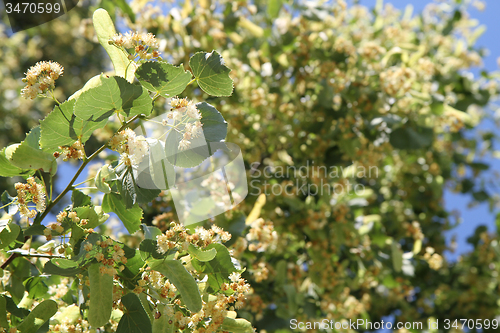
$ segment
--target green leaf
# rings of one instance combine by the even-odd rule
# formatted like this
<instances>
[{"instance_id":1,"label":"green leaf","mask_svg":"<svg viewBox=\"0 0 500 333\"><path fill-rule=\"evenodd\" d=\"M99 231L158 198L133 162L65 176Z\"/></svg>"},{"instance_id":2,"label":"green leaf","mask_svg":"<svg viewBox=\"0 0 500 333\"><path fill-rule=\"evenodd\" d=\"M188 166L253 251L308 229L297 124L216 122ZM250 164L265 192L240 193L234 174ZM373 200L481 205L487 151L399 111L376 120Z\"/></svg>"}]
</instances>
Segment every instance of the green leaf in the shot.
<instances>
[{"instance_id":1,"label":"green leaf","mask_svg":"<svg viewBox=\"0 0 500 333\"><path fill-rule=\"evenodd\" d=\"M12 223L8 223L3 229L0 233L0 249L6 248L8 246L15 241L19 234L21 230L20 226L16 224Z\"/></svg>"},{"instance_id":2,"label":"green leaf","mask_svg":"<svg viewBox=\"0 0 500 333\"><path fill-rule=\"evenodd\" d=\"M85 228L95 228L105 222L109 216L108 214L104 214L100 206L93 207L95 206L86 206L84 207L78 207L73 210L77 213L80 219L87 219L88 221L87 225L85 225Z\"/></svg>"},{"instance_id":3,"label":"green leaf","mask_svg":"<svg viewBox=\"0 0 500 333\"><path fill-rule=\"evenodd\" d=\"M31 312L28 310L23 308L19 308L11 297L4 295L3 296L6 300L6 305L7 311L11 313L12 315L22 319L24 319Z\"/></svg>"},{"instance_id":4,"label":"green leaf","mask_svg":"<svg viewBox=\"0 0 500 333\"><path fill-rule=\"evenodd\" d=\"M95 185L99 191L103 192L104 193L109 193L111 192L111 188L107 182L108 182L115 179L116 175L113 169L108 165L105 165L100 168L95 177Z\"/></svg>"},{"instance_id":5,"label":"green leaf","mask_svg":"<svg viewBox=\"0 0 500 333\"><path fill-rule=\"evenodd\" d=\"M94 263L88 269L90 285L90 301L88 315L88 321L93 328L97 328L103 326L108 323L110 318L113 307L113 297L112 293L113 289L113 277L108 274L101 274L99 269L102 265L98 263Z\"/></svg>"},{"instance_id":6,"label":"green leaf","mask_svg":"<svg viewBox=\"0 0 500 333\"><path fill-rule=\"evenodd\" d=\"M79 267L83 267L87 265L94 260L95 254L100 251L100 247L96 245L99 241L103 242L104 238L100 234L96 233L91 233L93 234L88 235L86 239L79 244L80 248L74 252L78 254L71 260L76 262ZM85 243L89 243L93 245L92 249L89 251L85 250ZM88 253L88 258L86 257Z\"/></svg>"},{"instance_id":7,"label":"green leaf","mask_svg":"<svg viewBox=\"0 0 500 333\"><path fill-rule=\"evenodd\" d=\"M28 293L30 298L35 299L39 298L43 296L48 292L48 288L47 286L41 277L37 276L38 277L31 277L26 280L23 284L25 288Z\"/></svg>"},{"instance_id":8,"label":"green leaf","mask_svg":"<svg viewBox=\"0 0 500 333\"><path fill-rule=\"evenodd\" d=\"M156 240L148 239L144 239L140 244L139 248L141 256L141 258L145 261L151 257L155 259L162 259L165 255L158 252L157 251L157 244Z\"/></svg>"},{"instance_id":9,"label":"green leaf","mask_svg":"<svg viewBox=\"0 0 500 333\"><path fill-rule=\"evenodd\" d=\"M206 159L210 156L207 145L196 146L194 148L182 151L178 149L179 143L183 138L182 134L176 131L171 131L168 136L165 142L165 153L167 157L168 162L172 165L184 168L191 168L199 165ZM168 163L161 164L161 167L165 166L168 173ZM161 163L155 163L155 167L159 167Z\"/></svg>"},{"instance_id":10,"label":"green leaf","mask_svg":"<svg viewBox=\"0 0 500 333\"><path fill-rule=\"evenodd\" d=\"M113 23L107 11L99 7L93 14L93 23L97 37L100 43L104 48L110 57L114 67L116 75L126 78L129 82L133 82L134 78L134 71L135 67L132 65L125 52L109 43L110 38L116 34L116 31Z\"/></svg>"},{"instance_id":11,"label":"green leaf","mask_svg":"<svg viewBox=\"0 0 500 333\"><path fill-rule=\"evenodd\" d=\"M221 330L226 331L237 333L252 333L255 331L254 330L250 322L245 319L240 318L236 319L226 317L223 322L220 328Z\"/></svg>"},{"instance_id":12,"label":"green leaf","mask_svg":"<svg viewBox=\"0 0 500 333\"><path fill-rule=\"evenodd\" d=\"M197 248L192 244L190 244L188 248L188 253L190 254L197 259L202 262L210 261L210 260L214 259L217 253L216 249L213 248L209 250L205 251L203 251Z\"/></svg>"},{"instance_id":13,"label":"green leaf","mask_svg":"<svg viewBox=\"0 0 500 333\"><path fill-rule=\"evenodd\" d=\"M131 209L127 209L120 195L115 193L104 194L102 208L105 213L114 212L120 219L123 223L130 234L132 234L138 230L140 226L142 218L142 209L137 205L139 204L134 204Z\"/></svg>"},{"instance_id":14,"label":"green leaf","mask_svg":"<svg viewBox=\"0 0 500 333\"><path fill-rule=\"evenodd\" d=\"M0 201L2 205L5 212L9 215L14 215L17 213L18 209L17 205L13 202L17 200L17 197L11 197L7 190L5 190L0 197ZM7 220L7 222L11 219L9 218L5 216L6 217L0 218L0 231L3 230L1 221L3 221ZM5 227L6 223L4 226Z\"/></svg>"},{"instance_id":15,"label":"green leaf","mask_svg":"<svg viewBox=\"0 0 500 333\"><path fill-rule=\"evenodd\" d=\"M73 248L78 244L78 243L86 234L84 231L80 226L75 224L76 225L72 225L71 230L70 243Z\"/></svg>"},{"instance_id":16,"label":"green leaf","mask_svg":"<svg viewBox=\"0 0 500 333\"><path fill-rule=\"evenodd\" d=\"M7 158L5 154L6 147L0 151L0 176L3 177L27 176L31 175L35 172L32 170L19 168L19 167L13 165Z\"/></svg>"},{"instance_id":17,"label":"green leaf","mask_svg":"<svg viewBox=\"0 0 500 333\"><path fill-rule=\"evenodd\" d=\"M164 97L170 97L181 94L185 90L192 77L191 73L183 69L182 64L178 67L164 62L154 62L150 61L142 64L136 71L136 76L143 87Z\"/></svg>"},{"instance_id":18,"label":"green leaf","mask_svg":"<svg viewBox=\"0 0 500 333\"><path fill-rule=\"evenodd\" d=\"M402 251L400 250L397 242L393 240L391 244L392 258L392 260L393 266L396 272L401 272L403 262Z\"/></svg>"},{"instance_id":19,"label":"green leaf","mask_svg":"<svg viewBox=\"0 0 500 333\"><path fill-rule=\"evenodd\" d=\"M150 320L138 296L133 293L129 293L121 298L121 302L122 302L126 309L118 325L116 332L119 333L152 333L152 328Z\"/></svg>"},{"instance_id":20,"label":"green leaf","mask_svg":"<svg viewBox=\"0 0 500 333\"><path fill-rule=\"evenodd\" d=\"M84 86L68 98L68 102L74 99L76 100L82 93L90 89L98 86L102 84L102 83L101 79L105 77L103 73L96 75L87 81Z\"/></svg>"},{"instance_id":21,"label":"green leaf","mask_svg":"<svg viewBox=\"0 0 500 333\"><path fill-rule=\"evenodd\" d=\"M53 258L45 264L44 269L44 273L54 275L59 275L64 276L73 277L82 272L83 270L82 268L78 267L78 263L72 260L61 258Z\"/></svg>"},{"instance_id":22,"label":"green leaf","mask_svg":"<svg viewBox=\"0 0 500 333\"><path fill-rule=\"evenodd\" d=\"M193 55L189 60L189 64L200 88L209 95L218 96L231 96L233 89L233 80L229 77L230 69L224 65L224 61L217 51L213 50L211 53L199 52Z\"/></svg>"},{"instance_id":23,"label":"green leaf","mask_svg":"<svg viewBox=\"0 0 500 333\"><path fill-rule=\"evenodd\" d=\"M9 328L9 324L7 320L7 301L5 296L1 295L0 296L0 327L7 328Z\"/></svg>"},{"instance_id":24,"label":"green leaf","mask_svg":"<svg viewBox=\"0 0 500 333\"><path fill-rule=\"evenodd\" d=\"M165 148L159 140L154 144L150 144L149 155L149 169L146 169L152 181L157 188L165 190L169 189L173 184L175 177L175 171L173 166L166 158L166 145ZM139 173L139 179L142 177ZM173 150L174 154L177 150ZM169 185L169 181L173 183Z\"/></svg>"},{"instance_id":25,"label":"green leaf","mask_svg":"<svg viewBox=\"0 0 500 333\"><path fill-rule=\"evenodd\" d=\"M17 329L23 333L36 333L38 329L56 313L58 308L57 303L53 300L45 300L37 305L29 314L17 328Z\"/></svg>"},{"instance_id":26,"label":"green leaf","mask_svg":"<svg viewBox=\"0 0 500 333\"><path fill-rule=\"evenodd\" d=\"M161 191L161 190L142 188L136 185L135 189L137 196L137 203L140 204L145 204L149 203L155 199L160 195Z\"/></svg>"},{"instance_id":27,"label":"green leaf","mask_svg":"<svg viewBox=\"0 0 500 333\"><path fill-rule=\"evenodd\" d=\"M200 121L203 126L203 131L206 142L220 142L226 139L227 133L227 129L228 125L227 123L221 114L216 108L209 104L205 102L195 104L197 108L200 112L202 117Z\"/></svg>"},{"instance_id":28,"label":"green leaf","mask_svg":"<svg viewBox=\"0 0 500 333\"><path fill-rule=\"evenodd\" d=\"M283 0L271 0L268 2L267 9L267 13L270 18L274 19L278 17L280 11L283 4Z\"/></svg>"},{"instance_id":29,"label":"green leaf","mask_svg":"<svg viewBox=\"0 0 500 333\"><path fill-rule=\"evenodd\" d=\"M142 224L141 227L144 234L145 239L149 239L156 240L156 236L158 236L162 234L161 230L158 228L154 226L147 226L146 224Z\"/></svg>"},{"instance_id":30,"label":"green leaf","mask_svg":"<svg viewBox=\"0 0 500 333\"><path fill-rule=\"evenodd\" d=\"M38 224L34 224L23 230L23 232L24 236L41 235L43 235L46 227L44 225Z\"/></svg>"},{"instance_id":31,"label":"green leaf","mask_svg":"<svg viewBox=\"0 0 500 333\"><path fill-rule=\"evenodd\" d=\"M455 10L453 17L449 20L444 28L443 27L442 34L445 36L449 35L453 30L455 26L456 22L457 22L462 18L462 14L460 10Z\"/></svg>"},{"instance_id":32,"label":"green leaf","mask_svg":"<svg viewBox=\"0 0 500 333\"><path fill-rule=\"evenodd\" d=\"M121 9L122 13L127 15L132 23L135 23L135 14L131 8L125 0L114 0L113 2Z\"/></svg>"},{"instance_id":33,"label":"green leaf","mask_svg":"<svg viewBox=\"0 0 500 333\"><path fill-rule=\"evenodd\" d=\"M149 301L148 302L148 297L145 293L141 293L138 295L142 305L150 320L151 321L155 320L154 319L153 309L156 309L154 305Z\"/></svg>"},{"instance_id":34,"label":"green leaf","mask_svg":"<svg viewBox=\"0 0 500 333\"><path fill-rule=\"evenodd\" d=\"M57 148L60 146L70 146L80 138L84 144L90 137L95 129L103 127L105 123L97 123L84 121L73 114L75 104L76 100L71 100L55 106L52 112L50 112L44 120L40 122L41 132L40 145L45 149L52 149Z\"/></svg>"},{"instance_id":35,"label":"green leaf","mask_svg":"<svg viewBox=\"0 0 500 333\"><path fill-rule=\"evenodd\" d=\"M148 264L152 269L158 271L164 275L173 283L180 293L181 297L183 301L191 312L199 312L202 307L202 302L200 293L196 282L191 274L185 268L179 260L154 260Z\"/></svg>"},{"instance_id":36,"label":"green leaf","mask_svg":"<svg viewBox=\"0 0 500 333\"><path fill-rule=\"evenodd\" d=\"M170 305L165 305L159 302L158 307L158 311L161 315L158 319L154 319L153 321L152 330L153 333L173 333L176 331L176 327L173 323L173 318L170 317L166 315L166 311L164 311L165 307L168 306L172 306Z\"/></svg>"},{"instance_id":37,"label":"green leaf","mask_svg":"<svg viewBox=\"0 0 500 333\"><path fill-rule=\"evenodd\" d=\"M7 148L5 153L8 160L15 166L25 169L41 169L45 172L50 172L53 176L57 169L57 163L52 154L44 151L39 147L40 133L40 127L34 127L28 134L25 140L21 144L14 146L12 145Z\"/></svg>"},{"instance_id":38,"label":"green leaf","mask_svg":"<svg viewBox=\"0 0 500 333\"><path fill-rule=\"evenodd\" d=\"M74 109L75 115L84 120L97 123L103 127L109 117L115 112L119 112L125 116L130 117L141 114L149 115L152 110L152 100L147 91L141 86L132 84L120 77L115 76L102 79L102 85L88 90L82 93L76 102Z\"/></svg>"},{"instance_id":39,"label":"green leaf","mask_svg":"<svg viewBox=\"0 0 500 333\"><path fill-rule=\"evenodd\" d=\"M119 187L119 191L121 194L127 208L131 208L135 203L142 204L148 203L155 199L160 194L161 190L141 188L137 186L137 182L134 178L133 173L127 169L125 173L121 177L121 182L118 183ZM146 173L140 173L139 178L140 176Z\"/></svg>"},{"instance_id":40,"label":"green leaf","mask_svg":"<svg viewBox=\"0 0 500 333\"><path fill-rule=\"evenodd\" d=\"M127 262L125 265L125 269L118 274L123 278L127 285L127 288L132 289L135 287L135 283L140 277L140 269L144 266L144 262L141 258L140 251L124 246L123 248L125 252L125 257L127 258Z\"/></svg>"},{"instance_id":41,"label":"green leaf","mask_svg":"<svg viewBox=\"0 0 500 333\"><path fill-rule=\"evenodd\" d=\"M202 262L196 259L193 259L192 264L198 271L202 271L203 273L208 275L208 283L214 291L218 291L223 283L230 283L229 275L234 272L239 272L234 266L232 262L230 254L227 248L223 244L212 243L206 249L216 249L217 254L213 260L206 262Z\"/></svg>"},{"instance_id":42,"label":"green leaf","mask_svg":"<svg viewBox=\"0 0 500 333\"><path fill-rule=\"evenodd\" d=\"M82 207L86 206L91 205L91 197L76 189L72 191L72 194L71 199L74 208L78 207Z\"/></svg>"},{"instance_id":43,"label":"green leaf","mask_svg":"<svg viewBox=\"0 0 500 333\"><path fill-rule=\"evenodd\" d=\"M433 135L434 133L432 128L420 127L413 128L409 127L401 127L391 132L389 140L392 146L397 149L407 149L407 150L424 148L430 146L433 141Z\"/></svg>"}]
</instances>

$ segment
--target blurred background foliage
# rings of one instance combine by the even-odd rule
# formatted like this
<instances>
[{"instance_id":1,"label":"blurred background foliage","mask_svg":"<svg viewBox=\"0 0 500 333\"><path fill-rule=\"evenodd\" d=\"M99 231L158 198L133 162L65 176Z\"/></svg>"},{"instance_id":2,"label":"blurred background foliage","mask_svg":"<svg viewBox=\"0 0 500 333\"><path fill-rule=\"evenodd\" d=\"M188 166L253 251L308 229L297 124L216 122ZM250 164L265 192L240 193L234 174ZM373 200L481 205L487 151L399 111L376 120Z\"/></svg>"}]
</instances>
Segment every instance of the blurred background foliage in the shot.
<instances>
[{"instance_id":1,"label":"blurred background foliage","mask_svg":"<svg viewBox=\"0 0 500 333\"><path fill-rule=\"evenodd\" d=\"M217 50L224 58L236 85L232 97L211 99L194 86L188 93L214 104L230 125L227 140L240 145L247 168L250 194L238 209L216 218L216 222L242 235L233 241L232 249L247 269L243 276L252 283L253 293L239 316L249 319L259 331L287 330L291 317L300 321L366 319L377 321L392 315L396 321L422 321L425 326L428 319L491 319L500 316L499 247L497 234L490 234L482 226L468 239L475 249L455 262L447 262L442 253L455 245L446 243L444 233L457 224L457 217L443 206L444 188L470 195L472 201L489 203L492 209L499 203L495 190L498 180L484 176L489 168L484 156L495 156L495 132L482 132L480 139L473 135L479 122L493 115L485 107L498 95L498 73L483 72L476 79L467 71L480 65L485 52L474 45L482 30L466 13L471 1L445 1L429 4L422 13L413 13L409 6L404 12L381 2L373 9L339 0L333 2L188 0L183 2L136 0L130 1L80 1L79 6L58 20L9 36L6 25L0 25L0 118L0 146L23 140L25 133L52 109L48 100L32 102L19 97L24 71L39 60L54 60L65 66L65 74L58 82L56 93L61 101L67 98L91 77L112 67L96 40L89 17L94 9L101 6L117 16L119 30L152 31L160 41L160 50L166 60L187 66L189 57L195 52ZM168 194L145 207L145 222L164 228L177 217ZM307 177L284 171L307 166ZM12 189L13 180L1 179L1 190ZM335 184L344 186L344 190L332 196L331 190ZM304 184L308 189L322 188L318 194L304 192ZM158 102L155 113L162 114L165 106ZM106 139L106 133L98 133L96 141ZM288 189L288 193L278 193L279 187Z\"/></svg>"}]
</instances>

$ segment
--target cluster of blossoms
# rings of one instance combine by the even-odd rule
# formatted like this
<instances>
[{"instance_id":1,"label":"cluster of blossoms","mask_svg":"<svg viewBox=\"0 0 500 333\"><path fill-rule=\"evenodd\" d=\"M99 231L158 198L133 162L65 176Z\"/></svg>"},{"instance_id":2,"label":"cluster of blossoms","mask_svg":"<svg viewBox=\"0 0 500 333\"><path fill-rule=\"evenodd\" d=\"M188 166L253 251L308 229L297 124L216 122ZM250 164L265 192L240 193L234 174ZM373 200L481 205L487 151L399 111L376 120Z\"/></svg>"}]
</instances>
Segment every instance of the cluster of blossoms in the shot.
<instances>
[{"instance_id":1,"label":"cluster of blossoms","mask_svg":"<svg viewBox=\"0 0 500 333\"><path fill-rule=\"evenodd\" d=\"M231 234L225 231L221 228L215 225L212 225L211 229L206 229L202 227L197 227L194 234L188 234L188 233L184 226L171 221L170 228L163 234L157 236L157 240L158 252L165 253L174 248L175 246L180 245L183 250L186 251L190 244L203 248L207 247L210 244L218 241L225 242L229 241L231 238Z\"/></svg>"},{"instance_id":2,"label":"cluster of blossoms","mask_svg":"<svg viewBox=\"0 0 500 333\"><path fill-rule=\"evenodd\" d=\"M167 118L163 120L163 125L167 127L169 120L173 120L174 124L173 128L183 135L179 143L178 148L181 151L189 148L191 144L191 138L196 138L201 136L203 132L202 125L200 121L201 115L195 104L187 99L180 99L176 97L171 99L172 110L167 113ZM184 124L184 128L181 131L178 127Z\"/></svg>"},{"instance_id":3,"label":"cluster of blossoms","mask_svg":"<svg viewBox=\"0 0 500 333\"><path fill-rule=\"evenodd\" d=\"M60 234L64 232L64 227L63 227L58 223L50 223L44 230L44 234L45 236L47 241L50 241L52 238L52 231L54 231Z\"/></svg>"},{"instance_id":4,"label":"cluster of blossoms","mask_svg":"<svg viewBox=\"0 0 500 333\"><path fill-rule=\"evenodd\" d=\"M83 158L85 155L84 147L81 141L76 141L73 145L68 147L66 146L59 146L60 151L62 152L54 152L54 157L57 158L61 156L63 157L63 161L84 159Z\"/></svg>"},{"instance_id":5,"label":"cluster of blossoms","mask_svg":"<svg viewBox=\"0 0 500 333\"><path fill-rule=\"evenodd\" d=\"M22 183L16 183L15 188L17 191L17 201L21 215L30 218L34 218L38 212L43 212L45 209L45 199L46 193L45 189L43 185L37 183L34 177L29 177L26 184ZM36 210L30 210L27 205L31 200L36 206Z\"/></svg>"},{"instance_id":6,"label":"cluster of blossoms","mask_svg":"<svg viewBox=\"0 0 500 333\"><path fill-rule=\"evenodd\" d=\"M387 70L380 73L380 81L382 85L382 89L389 95L394 96L399 96L403 95L408 92L411 88L414 80L416 76L415 72L411 68L403 67L392 67Z\"/></svg>"},{"instance_id":7,"label":"cluster of blossoms","mask_svg":"<svg viewBox=\"0 0 500 333\"><path fill-rule=\"evenodd\" d=\"M55 87L55 82L63 72L64 68L56 62L48 61L49 62L44 61L38 62L27 71L26 76L23 80L27 85L22 89L21 94L24 98L31 99L36 98L38 94L44 94L48 89L53 90Z\"/></svg>"},{"instance_id":8,"label":"cluster of blossoms","mask_svg":"<svg viewBox=\"0 0 500 333\"><path fill-rule=\"evenodd\" d=\"M266 222L263 218L259 218L251 223L251 227L246 237L247 240L252 243L249 244L248 249L252 251L262 252L267 250L276 248L277 243L278 239L278 234L274 229L273 222Z\"/></svg>"},{"instance_id":9,"label":"cluster of blossoms","mask_svg":"<svg viewBox=\"0 0 500 333\"><path fill-rule=\"evenodd\" d=\"M152 50L159 47L158 41L152 33L147 33L147 34L135 32L134 33L128 32L124 35L120 33L117 34L110 39L109 43L119 47L122 47L128 50L130 49L134 49L135 54L130 56L131 61L137 57L144 60L156 59L159 58L160 54L157 50Z\"/></svg>"},{"instance_id":10,"label":"cluster of blossoms","mask_svg":"<svg viewBox=\"0 0 500 333\"><path fill-rule=\"evenodd\" d=\"M114 244L114 241L110 238L102 241L97 241L96 244L103 252L99 252L95 254L95 259L103 264L99 268L101 275L108 274L112 276L116 275L116 269L113 267L115 263L119 263L126 264L127 262L124 251L119 244ZM83 245L86 252L87 250L86 258L88 259L92 256L89 252L93 249L93 245L88 242ZM119 270L123 270L126 266L120 265ZM108 254L111 254L111 258L109 258Z\"/></svg>"},{"instance_id":11,"label":"cluster of blossoms","mask_svg":"<svg viewBox=\"0 0 500 333\"><path fill-rule=\"evenodd\" d=\"M424 254L424 258L428 263L430 268L434 270L439 270L443 265L443 257L437 253L435 253L435 250L431 247L427 247L426 249L426 253Z\"/></svg>"},{"instance_id":12,"label":"cluster of blossoms","mask_svg":"<svg viewBox=\"0 0 500 333\"><path fill-rule=\"evenodd\" d=\"M267 280L269 276L269 270L267 267L265 262L261 262L257 263L253 263L251 273L253 273L255 281L260 282L264 280Z\"/></svg>"},{"instance_id":13,"label":"cluster of blossoms","mask_svg":"<svg viewBox=\"0 0 500 333\"><path fill-rule=\"evenodd\" d=\"M217 206L225 211L229 210L233 207L232 205L231 196L234 202L241 202L242 199L240 194L236 190L236 185L230 181L226 181L222 172L214 172L204 179L200 184L202 189L210 191L210 196ZM227 177L230 179L237 179L239 178ZM190 212L186 211L185 213L186 215ZM238 177L240 176L236 173L234 173ZM233 170L228 171L232 172Z\"/></svg>"},{"instance_id":14,"label":"cluster of blossoms","mask_svg":"<svg viewBox=\"0 0 500 333\"><path fill-rule=\"evenodd\" d=\"M115 151L121 154L121 162L128 166L136 166L142 161L144 157L149 151L149 147L145 137L141 135L137 136L135 132L130 129L125 129L112 137L110 141L110 148Z\"/></svg>"},{"instance_id":15,"label":"cluster of blossoms","mask_svg":"<svg viewBox=\"0 0 500 333\"><path fill-rule=\"evenodd\" d=\"M88 333L92 332L89 322L78 317L75 321L71 318L62 318L61 322L53 325L49 325L50 332L73 333Z\"/></svg>"},{"instance_id":16,"label":"cluster of blossoms","mask_svg":"<svg viewBox=\"0 0 500 333\"><path fill-rule=\"evenodd\" d=\"M181 303L177 297L178 292L175 286L159 272L152 270L143 273L134 290L135 293L141 293L147 289L148 293L159 294L161 298L174 303L163 306L159 306L155 318L163 316L170 318L169 323L182 330L189 328L196 332L215 332L219 329L225 318L229 315L229 311L236 309L240 309L245 303L245 299L250 290L250 285L236 272L231 273L229 277L230 283L222 282L220 292L216 295L208 295L208 299L202 303L202 308L199 312L195 313L186 314L185 310L180 307Z\"/></svg>"}]
</instances>

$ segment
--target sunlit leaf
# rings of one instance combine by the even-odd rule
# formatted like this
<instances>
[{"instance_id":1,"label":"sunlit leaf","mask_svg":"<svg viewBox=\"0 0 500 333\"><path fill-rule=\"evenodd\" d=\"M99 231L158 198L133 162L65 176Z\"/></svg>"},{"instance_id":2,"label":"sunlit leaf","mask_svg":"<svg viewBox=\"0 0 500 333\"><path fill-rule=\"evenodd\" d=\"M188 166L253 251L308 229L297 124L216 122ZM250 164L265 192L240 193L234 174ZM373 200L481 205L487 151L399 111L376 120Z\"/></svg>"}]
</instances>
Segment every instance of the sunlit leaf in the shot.
<instances>
[{"instance_id":1,"label":"sunlit leaf","mask_svg":"<svg viewBox=\"0 0 500 333\"><path fill-rule=\"evenodd\" d=\"M140 227L141 222L142 218L142 209L136 204L133 205L132 208L127 209L127 208L120 195L115 193L110 193L104 195L102 206L103 211L107 213L114 212L120 219L130 234L132 234L137 231Z\"/></svg>"},{"instance_id":2,"label":"sunlit leaf","mask_svg":"<svg viewBox=\"0 0 500 333\"><path fill-rule=\"evenodd\" d=\"M102 79L102 85L88 90L81 94L76 103L74 108L74 112L77 117L90 122L94 122L100 124L105 124L110 116L115 112L119 112L125 116L130 117L141 114L150 115L152 108L152 100L147 91L141 86L132 84L120 77L115 76Z\"/></svg>"},{"instance_id":3,"label":"sunlit leaf","mask_svg":"<svg viewBox=\"0 0 500 333\"><path fill-rule=\"evenodd\" d=\"M56 313L58 308L57 304L54 300L45 300L36 306L23 321L20 325L17 326L17 329L23 333L36 333L38 329Z\"/></svg>"},{"instance_id":4,"label":"sunlit leaf","mask_svg":"<svg viewBox=\"0 0 500 333\"><path fill-rule=\"evenodd\" d=\"M233 82L229 75L231 70L227 67L225 65L224 61L217 51L212 51L211 53L201 52L194 54L190 59L189 64L200 88L209 95L218 96L231 96L233 89Z\"/></svg>"},{"instance_id":5,"label":"sunlit leaf","mask_svg":"<svg viewBox=\"0 0 500 333\"><path fill-rule=\"evenodd\" d=\"M134 72L135 68L124 51L110 44L109 43L110 38L116 34L116 31L113 23L107 11L99 7L93 14L93 23L99 43L102 45L110 57L115 70L116 75L122 77L126 77L129 82L133 82L134 78Z\"/></svg>"},{"instance_id":6,"label":"sunlit leaf","mask_svg":"<svg viewBox=\"0 0 500 333\"><path fill-rule=\"evenodd\" d=\"M164 62L146 62L139 67L136 71L136 76L141 84L143 86L147 89L160 95L166 97L171 97L182 93L185 89L192 77L191 73L183 69L182 65L178 67Z\"/></svg>"}]
</instances>

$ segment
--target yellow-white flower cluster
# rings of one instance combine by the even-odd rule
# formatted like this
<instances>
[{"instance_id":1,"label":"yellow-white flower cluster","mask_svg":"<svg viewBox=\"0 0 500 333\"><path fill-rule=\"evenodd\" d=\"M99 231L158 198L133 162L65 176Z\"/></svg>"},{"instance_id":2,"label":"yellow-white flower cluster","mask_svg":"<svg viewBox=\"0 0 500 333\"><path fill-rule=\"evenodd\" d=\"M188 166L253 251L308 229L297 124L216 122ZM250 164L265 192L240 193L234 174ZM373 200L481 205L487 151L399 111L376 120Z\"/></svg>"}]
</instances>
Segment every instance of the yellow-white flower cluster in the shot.
<instances>
[{"instance_id":1,"label":"yellow-white flower cluster","mask_svg":"<svg viewBox=\"0 0 500 333\"><path fill-rule=\"evenodd\" d=\"M439 270L443 265L443 257L437 253L436 254L434 248L430 247L426 247L426 253L424 254L424 258L428 263L430 268L434 270Z\"/></svg>"},{"instance_id":2,"label":"yellow-white flower cluster","mask_svg":"<svg viewBox=\"0 0 500 333\"><path fill-rule=\"evenodd\" d=\"M201 115L195 104L187 99L180 99L175 97L171 99L172 110L167 113L166 119L163 120L163 125L167 127L169 120L174 120L173 128L183 135L179 143L178 148L181 151L189 148L191 144L191 138L196 138L201 136L203 132L202 125L200 121Z\"/></svg>"},{"instance_id":3,"label":"yellow-white flower cluster","mask_svg":"<svg viewBox=\"0 0 500 333\"><path fill-rule=\"evenodd\" d=\"M230 283L222 282L220 292L215 295L208 295L208 299L203 301L202 308L199 312L187 314L183 310L179 310L176 305L181 306L180 300L177 298L178 292L175 286L159 272L153 271L148 271L143 274L141 279L133 292L140 293L148 288L150 293L152 288L155 293L160 295L160 302L166 304L162 311L156 314L155 317L167 316L171 325L182 330L189 329L194 332L216 332L224 320L232 310L241 308L245 303L246 295L250 290L250 285L236 272L231 273L229 277ZM167 303L173 302L173 304Z\"/></svg>"},{"instance_id":4,"label":"yellow-white flower cluster","mask_svg":"<svg viewBox=\"0 0 500 333\"><path fill-rule=\"evenodd\" d=\"M101 275L107 274L113 276L117 273L114 264L119 265L118 268L121 272L125 267L125 266L119 264L126 264L127 262L124 251L118 243L114 243L113 239L109 238L102 241L97 241L95 245L99 251L94 256L96 260L102 264L99 269ZM91 251L95 247L90 242L84 243L84 248L87 252ZM90 258L92 254L87 253L85 258Z\"/></svg>"},{"instance_id":5,"label":"yellow-white flower cluster","mask_svg":"<svg viewBox=\"0 0 500 333\"><path fill-rule=\"evenodd\" d=\"M130 56L133 60L137 57L147 60L157 58L161 55L157 50L151 50L159 48L158 41L152 33L140 33L136 32L132 33L128 32L124 35L120 34L122 33L117 34L110 39L110 43L122 48L129 49L134 49L135 54Z\"/></svg>"},{"instance_id":6,"label":"yellow-white flower cluster","mask_svg":"<svg viewBox=\"0 0 500 333\"><path fill-rule=\"evenodd\" d=\"M44 61L38 62L27 71L26 76L23 80L27 85L22 89L21 94L24 98L30 99L34 99L39 94L43 94L49 89L53 90L55 87L55 82L63 73L64 68L60 64L56 62L48 61L49 62Z\"/></svg>"},{"instance_id":7,"label":"yellow-white flower cluster","mask_svg":"<svg viewBox=\"0 0 500 333\"><path fill-rule=\"evenodd\" d=\"M144 136L140 135L137 136L135 132L129 129L126 129L114 135L110 141L110 148L116 151L121 154L121 162L128 166L136 166L142 161L144 157L149 151L149 147L147 142Z\"/></svg>"},{"instance_id":8,"label":"yellow-white flower cluster","mask_svg":"<svg viewBox=\"0 0 500 333\"><path fill-rule=\"evenodd\" d=\"M273 222L266 222L263 218L259 218L251 223L251 227L247 235L246 234L246 239L251 242L247 248L251 251L263 252L269 249L275 249L278 239L278 234L274 229Z\"/></svg>"},{"instance_id":9,"label":"yellow-white flower cluster","mask_svg":"<svg viewBox=\"0 0 500 333\"><path fill-rule=\"evenodd\" d=\"M415 72L411 68L405 67L392 67L387 70L381 73L380 74L380 79L383 90L389 95L394 96L399 96L403 95L408 92L411 88L413 83L416 76Z\"/></svg>"},{"instance_id":10,"label":"yellow-white flower cluster","mask_svg":"<svg viewBox=\"0 0 500 333\"><path fill-rule=\"evenodd\" d=\"M26 184L22 183L16 183L15 188L17 191L17 201L19 209L21 215L30 218L34 218L38 212L43 212L45 209L45 199L46 193L45 189L43 185L37 183L34 177L29 177ZM27 204L31 201L36 205L36 210L30 210Z\"/></svg>"},{"instance_id":11,"label":"yellow-white flower cluster","mask_svg":"<svg viewBox=\"0 0 500 333\"><path fill-rule=\"evenodd\" d=\"M59 158L57 157L62 156L63 160L64 161L73 160L75 161L83 158L85 155L84 147L81 141L76 141L74 144L68 147L64 146L58 146L62 153L56 152L54 153L54 157Z\"/></svg>"},{"instance_id":12,"label":"yellow-white flower cluster","mask_svg":"<svg viewBox=\"0 0 500 333\"><path fill-rule=\"evenodd\" d=\"M163 234L157 236L157 242L158 252L165 253L177 246L179 246L184 250L191 244L203 248L212 243L220 241L225 243L231 239L231 234L225 231L221 228L213 224L209 230L198 226L193 234L189 234L185 228L185 227L172 221L169 229Z\"/></svg>"}]
</instances>

